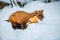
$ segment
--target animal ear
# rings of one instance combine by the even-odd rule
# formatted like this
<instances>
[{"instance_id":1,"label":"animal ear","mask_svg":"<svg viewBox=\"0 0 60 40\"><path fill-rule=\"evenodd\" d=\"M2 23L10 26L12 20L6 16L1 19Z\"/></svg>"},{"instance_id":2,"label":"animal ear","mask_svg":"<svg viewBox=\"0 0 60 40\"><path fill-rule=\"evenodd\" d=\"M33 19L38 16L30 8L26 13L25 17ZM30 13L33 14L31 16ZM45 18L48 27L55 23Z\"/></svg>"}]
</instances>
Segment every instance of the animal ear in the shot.
<instances>
[{"instance_id":1,"label":"animal ear","mask_svg":"<svg viewBox=\"0 0 60 40\"><path fill-rule=\"evenodd\" d=\"M43 13L43 10L37 10L36 9L35 14L42 13Z\"/></svg>"},{"instance_id":2,"label":"animal ear","mask_svg":"<svg viewBox=\"0 0 60 40\"><path fill-rule=\"evenodd\" d=\"M37 13L37 11L32 12L34 13L35 16Z\"/></svg>"},{"instance_id":3,"label":"animal ear","mask_svg":"<svg viewBox=\"0 0 60 40\"><path fill-rule=\"evenodd\" d=\"M33 12L35 14L33 15L39 14L43 14L43 10L37 10Z\"/></svg>"},{"instance_id":4,"label":"animal ear","mask_svg":"<svg viewBox=\"0 0 60 40\"><path fill-rule=\"evenodd\" d=\"M40 10L40 13L44 14L43 13L44 10Z\"/></svg>"}]
</instances>

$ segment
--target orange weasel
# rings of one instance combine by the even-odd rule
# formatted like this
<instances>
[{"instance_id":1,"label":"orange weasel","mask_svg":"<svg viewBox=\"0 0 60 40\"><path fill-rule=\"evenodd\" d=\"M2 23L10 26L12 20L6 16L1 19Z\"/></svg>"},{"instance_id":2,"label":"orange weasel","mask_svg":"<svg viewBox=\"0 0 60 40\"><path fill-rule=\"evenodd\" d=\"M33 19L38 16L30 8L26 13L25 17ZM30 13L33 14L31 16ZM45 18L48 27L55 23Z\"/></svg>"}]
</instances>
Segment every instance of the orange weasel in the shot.
<instances>
[{"instance_id":1,"label":"orange weasel","mask_svg":"<svg viewBox=\"0 0 60 40\"><path fill-rule=\"evenodd\" d=\"M22 11L17 11L12 14L7 21L11 23L14 30L15 29L26 29L27 27L26 23L29 22L29 19L34 17L34 16L38 17L39 20L40 18L41 22L44 17L43 14L43 10L37 10L31 13L26 12ZM35 20L35 19L34 18L34 20Z\"/></svg>"}]
</instances>

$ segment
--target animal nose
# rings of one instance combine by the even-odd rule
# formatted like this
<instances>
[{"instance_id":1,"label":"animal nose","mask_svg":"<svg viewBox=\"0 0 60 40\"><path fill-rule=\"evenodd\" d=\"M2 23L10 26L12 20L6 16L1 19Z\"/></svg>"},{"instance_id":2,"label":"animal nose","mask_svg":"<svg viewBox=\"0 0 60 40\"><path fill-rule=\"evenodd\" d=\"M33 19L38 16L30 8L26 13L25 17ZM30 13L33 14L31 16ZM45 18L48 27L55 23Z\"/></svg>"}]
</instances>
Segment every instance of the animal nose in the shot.
<instances>
[{"instance_id":1,"label":"animal nose","mask_svg":"<svg viewBox=\"0 0 60 40\"><path fill-rule=\"evenodd\" d=\"M44 18L44 16L41 17Z\"/></svg>"}]
</instances>

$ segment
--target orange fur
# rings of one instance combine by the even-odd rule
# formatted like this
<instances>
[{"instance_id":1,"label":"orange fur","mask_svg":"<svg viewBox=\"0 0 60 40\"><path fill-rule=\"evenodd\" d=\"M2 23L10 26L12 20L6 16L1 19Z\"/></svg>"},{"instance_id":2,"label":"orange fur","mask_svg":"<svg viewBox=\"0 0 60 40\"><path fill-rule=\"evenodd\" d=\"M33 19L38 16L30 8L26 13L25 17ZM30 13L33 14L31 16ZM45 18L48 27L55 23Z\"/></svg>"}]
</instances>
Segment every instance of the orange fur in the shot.
<instances>
[{"instance_id":1,"label":"orange fur","mask_svg":"<svg viewBox=\"0 0 60 40\"><path fill-rule=\"evenodd\" d=\"M26 23L27 25L33 23L38 23L38 18L39 17L35 16L31 18L30 18L28 22Z\"/></svg>"},{"instance_id":2,"label":"orange fur","mask_svg":"<svg viewBox=\"0 0 60 40\"><path fill-rule=\"evenodd\" d=\"M38 18L39 17L35 16L29 19L30 24L31 23L37 23L38 22Z\"/></svg>"},{"instance_id":3,"label":"orange fur","mask_svg":"<svg viewBox=\"0 0 60 40\"><path fill-rule=\"evenodd\" d=\"M28 22L31 17L32 19L33 17L35 21L33 22L37 21L36 18L34 18L34 16L38 17L42 22L43 16L43 10L37 10L31 13L26 12L22 11L17 11L11 15L7 21L10 22L11 22L12 26L14 29L19 29L17 27L19 23L20 24L24 27L22 28L20 29L26 29L27 27L26 23ZM19 25L19 26L20 26L21 25Z\"/></svg>"}]
</instances>

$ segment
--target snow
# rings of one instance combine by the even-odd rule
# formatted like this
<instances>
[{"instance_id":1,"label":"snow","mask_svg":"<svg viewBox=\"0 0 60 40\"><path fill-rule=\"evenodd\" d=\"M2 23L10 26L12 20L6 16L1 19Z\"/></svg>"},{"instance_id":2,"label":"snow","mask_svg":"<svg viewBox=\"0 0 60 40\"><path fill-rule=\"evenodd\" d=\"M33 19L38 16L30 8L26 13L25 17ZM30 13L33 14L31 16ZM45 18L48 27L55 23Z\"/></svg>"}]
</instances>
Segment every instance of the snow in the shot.
<instances>
[{"instance_id":1,"label":"snow","mask_svg":"<svg viewBox=\"0 0 60 40\"><path fill-rule=\"evenodd\" d=\"M25 6L24 8L20 8L17 6L12 7L14 8L6 7L2 10L0 10L0 40L60 40L60 1L58 2L47 3L47 4L39 2L35 1L37 2L32 2L26 5ZM43 21L39 21L38 23L29 24L28 28L24 30L17 30L19 29L13 30L13 28L12 28L10 23L5 21L6 20L8 19L10 15L16 11L21 10L29 12L31 12L35 10L40 10L43 9L44 11L44 20ZM38 4L33 4L36 3ZM29 9L29 7L30 7L30 8Z\"/></svg>"},{"instance_id":2,"label":"snow","mask_svg":"<svg viewBox=\"0 0 60 40\"><path fill-rule=\"evenodd\" d=\"M41 10L40 9L41 7L45 5L46 4L39 1L33 1L29 3L24 6L25 9L29 11Z\"/></svg>"},{"instance_id":3,"label":"snow","mask_svg":"<svg viewBox=\"0 0 60 40\"><path fill-rule=\"evenodd\" d=\"M44 22L45 20L46 22L47 23L57 25L59 25L60 27L59 23L60 25L60 6L59 2L60 4L60 0L58 3L56 2L51 3L47 4L44 8L43 6L45 18Z\"/></svg>"}]
</instances>

